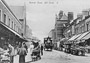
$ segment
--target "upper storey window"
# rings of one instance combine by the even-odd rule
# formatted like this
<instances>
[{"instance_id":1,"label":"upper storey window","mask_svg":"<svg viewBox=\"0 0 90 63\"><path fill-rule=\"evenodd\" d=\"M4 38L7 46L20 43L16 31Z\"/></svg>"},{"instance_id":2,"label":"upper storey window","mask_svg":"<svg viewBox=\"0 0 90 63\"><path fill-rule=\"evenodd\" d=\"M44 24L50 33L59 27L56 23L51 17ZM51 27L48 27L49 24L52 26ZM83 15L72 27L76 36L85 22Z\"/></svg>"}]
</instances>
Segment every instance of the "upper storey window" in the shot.
<instances>
[{"instance_id":1,"label":"upper storey window","mask_svg":"<svg viewBox=\"0 0 90 63\"><path fill-rule=\"evenodd\" d=\"M4 14L4 23L6 23L6 14Z\"/></svg>"},{"instance_id":2,"label":"upper storey window","mask_svg":"<svg viewBox=\"0 0 90 63\"><path fill-rule=\"evenodd\" d=\"M1 20L1 9L0 11L0 22Z\"/></svg>"}]
</instances>

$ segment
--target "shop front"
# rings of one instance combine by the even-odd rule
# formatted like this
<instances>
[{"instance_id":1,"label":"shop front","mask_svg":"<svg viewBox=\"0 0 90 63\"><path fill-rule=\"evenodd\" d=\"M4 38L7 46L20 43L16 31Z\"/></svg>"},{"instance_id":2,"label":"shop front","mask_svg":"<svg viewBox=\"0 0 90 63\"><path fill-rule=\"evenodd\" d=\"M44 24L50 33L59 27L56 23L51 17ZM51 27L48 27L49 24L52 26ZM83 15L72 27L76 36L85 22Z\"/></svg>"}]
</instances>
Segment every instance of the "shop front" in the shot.
<instances>
[{"instance_id":1,"label":"shop front","mask_svg":"<svg viewBox=\"0 0 90 63\"><path fill-rule=\"evenodd\" d=\"M10 45L15 46L17 42L18 43L24 41L24 38L16 32L3 23L1 21L0 24L0 47L4 47L2 46L6 43L12 44Z\"/></svg>"},{"instance_id":2,"label":"shop front","mask_svg":"<svg viewBox=\"0 0 90 63\"><path fill-rule=\"evenodd\" d=\"M80 40L86 40L88 46L89 45L90 47L90 32Z\"/></svg>"},{"instance_id":3,"label":"shop front","mask_svg":"<svg viewBox=\"0 0 90 63\"><path fill-rule=\"evenodd\" d=\"M87 52L90 53L90 32L80 40L85 40L86 48Z\"/></svg>"},{"instance_id":4,"label":"shop front","mask_svg":"<svg viewBox=\"0 0 90 63\"><path fill-rule=\"evenodd\" d=\"M0 57L2 58L0 59L0 63L6 61L8 62L9 61L10 62L11 60L10 58L12 58L12 56L10 56L10 53L7 51L9 49L7 47L6 44L8 44L9 43L9 45L11 45L14 48L16 46L17 43L19 45L19 44L21 45L23 41L26 41L26 39L22 37L21 35L16 32L17 32L8 27L7 25L5 25L4 23L0 22ZM16 50L14 49L13 51L14 53L13 54L16 52L14 50ZM5 45L7 49L5 49ZM8 56L5 55L7 53ZM2 52L3 54L1 54ZM7 58L5 59L5 58ZM14 56L15 57L15 56ZM18 57L19 58L19 57ZM8 60L8 61L7 60Z\"/></svg>"},{"instance_id":5,"label":"shop front","mask_svg":"<svg viewBox=\"0 0 90 63\"><path fill-rule=\"evenodd\" d=\"M80 37L82 34L75 35L69 39L65 44L66 46L65 48L65 52L69 53L74 54L75 52L72 52L74 50L74 51L77 51L77 49L79 49L78 51L80 51L80 48L75 46L79 46L79 45L77 45L77 41L75 40ZM77 53L77 52L76 53Z\"/></svg>"},{"instance_id":6,"label":"shop front","mask_svg":"<svg viewBox=\"0 0 90 63\"><path fill-rule=\"evenodd\" d=\"M90 33L88 32L84 32L86 33L81 34L81 36L79 36L76 40L75 38L77 45L78 43L80 47L81 46L85 47L86 43L86 40L85 39L81 39Z\"/></svg>"}]
</instances>

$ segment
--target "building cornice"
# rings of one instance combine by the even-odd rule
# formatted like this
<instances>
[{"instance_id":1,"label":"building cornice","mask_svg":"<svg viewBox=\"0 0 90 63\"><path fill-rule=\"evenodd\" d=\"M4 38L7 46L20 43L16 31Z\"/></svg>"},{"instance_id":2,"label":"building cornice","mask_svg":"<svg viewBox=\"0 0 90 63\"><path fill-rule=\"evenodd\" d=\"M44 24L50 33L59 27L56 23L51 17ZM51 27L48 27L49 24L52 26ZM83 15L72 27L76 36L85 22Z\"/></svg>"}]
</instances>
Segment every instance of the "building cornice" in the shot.
<instances>
[{"instance_id":1,"label":"building cornice","mask_svg":"<svg viewBox=\"0 0 90 63\"><path fill-rule=\"evenodd\" d=\"M6 7L11 13L13 16L13 18L14 16L16 20L21 24L20 22L15 15L11 10L7 4L4 0L0 0Z\"/></svg>"}]
</instances>

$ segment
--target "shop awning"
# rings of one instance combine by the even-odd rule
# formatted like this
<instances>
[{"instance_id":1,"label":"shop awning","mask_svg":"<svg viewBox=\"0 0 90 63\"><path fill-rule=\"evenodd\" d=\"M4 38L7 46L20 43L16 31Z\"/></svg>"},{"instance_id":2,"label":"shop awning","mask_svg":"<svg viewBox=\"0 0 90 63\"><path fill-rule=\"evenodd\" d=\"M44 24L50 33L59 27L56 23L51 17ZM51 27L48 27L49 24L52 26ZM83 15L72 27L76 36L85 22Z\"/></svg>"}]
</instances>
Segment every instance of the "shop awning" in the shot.
<instances>
[{"instance_id":1,"label":"shop awning","mask_svg":"<svg viewBox=\"0 0 90 63\"><path fill-rule=\"evenodd\" d=\"M71 37L68 41L74 40L74 38L78 35L75 35Z\"/></svg>"},{"instance_id":2,"label":"shop awning","mask_svg":"<svg viewBox=\"0 0 90 63\"><path fill-rule=\"evenodd\" d=\"M4 26L6 28L12 32L16 35L23 39L23 37L15 31L10 28L1 22L0 23L0 24Z\"/></svg>"},{"instance_id":3,"label":"shop awning","mask_svg":"<svg viewBox=\"0 0 90 63\"><path fill-rule=\"evenodd\" d=\"M67 39L68 38L63 38L59 41L66 41Z\"/></svg>"},{"instance_id":4,"label":"shop awning","mask_svg":"<svg viewBox=\"0 0 90 63\"><path fill-rule=\"evenodd\" d=\"M90 38L90 32L81 39L86 40Z\"/></svg>"},{"instance_id":5,"label":"shop awning","mask_svg":"<svg viewBox=\"0 0 90 63\"><path fill-rule=\"evenodd\" d=\"M84 36L88 34L90 32L86 32L84 33L79 37L75 40L81 40Z\"/></svg>"},{"instance_id":6,"label":"shop awning","mask_svg":"<svg viewBox=\"0 0 90 63\"><path fill-rule=\"evenodd\" d=\"M77 34L79 35L75 35L68 40L68 41L72 41L79 37L81 34Z\"/></svg>"}]
</instances>

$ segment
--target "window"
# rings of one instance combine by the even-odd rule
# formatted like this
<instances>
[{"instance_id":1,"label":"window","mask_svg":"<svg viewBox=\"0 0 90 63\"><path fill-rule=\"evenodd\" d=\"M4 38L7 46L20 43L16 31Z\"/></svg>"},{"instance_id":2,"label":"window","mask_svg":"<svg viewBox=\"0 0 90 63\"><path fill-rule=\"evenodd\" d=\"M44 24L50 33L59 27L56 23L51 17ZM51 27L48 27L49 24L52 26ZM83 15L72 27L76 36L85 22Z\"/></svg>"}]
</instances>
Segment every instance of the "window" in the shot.
<instances>
[{"instance_id":1,"label":"window","mask_svg":"<svg viewBox=\"0 0 90 63\"><path fill-rule=\"evenodd\" d=\"M82 26L82 32L84 32L84 26Z\"/></svg>"},{"instance_id":2,"label":"window","mask_svg":"<svg viewBox=\"0 0 90 63\"><path fill-rule=\"evenodd\" d=\"M12 29L13 27L13 20L12 22Z\"/></svg>"},{"instance_id":3,"label":"window","mask_svg":"<svg viewBox=\"0 0 90 63\"><path fill-rule=\"evenodd\" d=\"M18 33L18 26L16 26L16 30Z\"/></svg>"},{"instance_id":4,"label":"window","mask_svg":"<svg viewBox=\"0 0 90 63\"><path fill-rule=\"evenodd\" d=\"M86 25L87 27L87 32L88 30L88 24L89 26L88 22Z\"/></svg>"},{"instance_id":5,"label":"window","mask_svg":"<svg viewBox=\"0 0 90 63\"><path fill-rule=\"evenodd\" d=\"M4 13L4 23L6 23L6 15Z\"/></svg>"},{"instance_id":6,"label":"window","mask_svg":"<svg viewBox=\"0 0 90 63\"><path fill-rule=\"evenodd\" d=\"M8 26L10 26L10 19L9 17Z\"/></svg>"},{"instance_id":7,"label":"window","mask_svg":"<svg viewBox=\"0 0 90 63\"><path fill-rule=\"evenodd\" d=\"M76 34L78 34L79 30L80 29L76 28Z\"/></svg>"},{"instance_id":8,"label":"window","mask_svg":"<svg viewBox=\"0 0 90 63\"><path fill-rule=\"evenodd\" d=\"M0 11L0 22L1 20L1 9Z\"/></svg>"},{"instance_id":9,"label":"window","mask_svg":"<svg viewBox=\"0 0 90 63\"><path fill-rule=\"evenodd\" d=\"M79 32L80 34L82 31L82 27L80 25Z\"/></svg>"},{"instance_id":10,"label":"window","mask_svg":"<svg viewBox=\"0 0 90 63\"><path fill-rule=\"evenodd\" d=\"M83 31L83 26L81 26L81 34Z\"/></svg>"},{"instance_id":11,"label":"window","mask_svg":"<svg viewBox=\"0 0 90 63\"><path fill-rule=\"evenodd\" d=\"M17 33L18 31L18 26L17 28Z\"/></svg>"},{"instance_id":12,"label":"window","mask_svg":"<svg viewBox=\"0 0 90 63\"><path fill-rule=\"evenodd\" d=\"M85 24L83 27L83 32L85 32Z\"/></svg>"},{"instance_id":13,"label":"window","mask_svg":"<svg viewBox=\"0 0 90 63\"><path fill-rule=\"evenodd\" d=\"M57 37L61 37L61 34L57 34Z\"/></svg>"},{"instance_id":14,"label":"window","mask_svg":"<svg viewBox=\"0 0 90 63\"><path fill-rule=\"evenodd\" d=\"M16 27L16 24L14 24L14 31Z\"/></svg>"}]
</instances>

